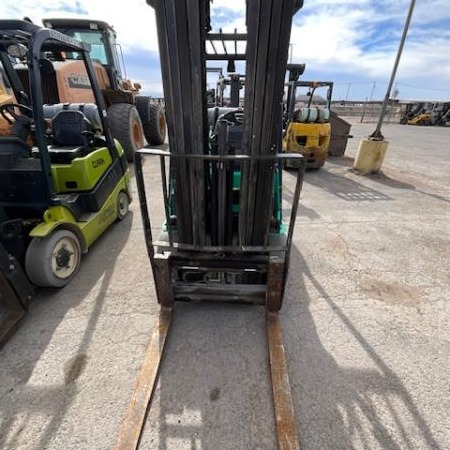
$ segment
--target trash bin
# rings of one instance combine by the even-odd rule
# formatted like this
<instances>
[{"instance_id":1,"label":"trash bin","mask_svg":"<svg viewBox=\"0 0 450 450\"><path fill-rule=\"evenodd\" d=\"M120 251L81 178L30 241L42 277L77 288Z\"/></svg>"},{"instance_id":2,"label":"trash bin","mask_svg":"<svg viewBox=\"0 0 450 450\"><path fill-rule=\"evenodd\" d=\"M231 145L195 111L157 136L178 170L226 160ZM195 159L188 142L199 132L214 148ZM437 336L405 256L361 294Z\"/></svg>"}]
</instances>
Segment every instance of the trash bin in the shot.
<instances>
[{"instance_id":1,"label":"trash bin","mask_svg":"<svg viewBox=\"0 0 450 450\"><path fill-rule=\"evenodd\" d=\"M330 142L328 150L328 156L334 157L343 156L345 152L348 138L354 137L350 134L351 124L339 117L335 112L331 111L330 117L329 121L331 125L331 135Z\"/></svg>"}]
</instances>

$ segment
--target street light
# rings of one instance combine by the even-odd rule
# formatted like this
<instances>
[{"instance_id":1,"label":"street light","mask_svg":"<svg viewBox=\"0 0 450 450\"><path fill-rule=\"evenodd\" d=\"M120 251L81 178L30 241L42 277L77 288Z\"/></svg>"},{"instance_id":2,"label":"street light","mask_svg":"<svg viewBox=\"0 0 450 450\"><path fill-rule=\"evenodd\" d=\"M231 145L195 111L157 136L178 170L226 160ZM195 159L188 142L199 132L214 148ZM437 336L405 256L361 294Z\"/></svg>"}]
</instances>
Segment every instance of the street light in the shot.
<instances>
[{"instance_id":1,"label":"street light","mask_svg":"<svg viewBox=\"0 0 450 450\"><path fill-rule=\"evenodd\" d=\"M361 140L353 166L353 168L362 173L377 173L381 168L387 148L388 144L381 132L381 128L395 78L401 55L406 38L410 22L415 4L415 0L411 0L409 9L402 36L394 64L390 80L382 106L378 122L375 131L367 138Z\"/></svg>"},{"instance_id":2,"label":"street light","mask_svg":"<svg viewBox=\"0 0 450 450\"><path fill-rule=\"evenodd\" d=\"M390 96L390 95L395 78L400 59L411 19L415 4L415 0L411 0L409 9L402 36L393 68L390 80L384 100L382 105L382 109L379 118L376 129L369 137L375 140L383 140L384 138L381 132L381 128L386 111Z\"/></svg>"}]
</instances>

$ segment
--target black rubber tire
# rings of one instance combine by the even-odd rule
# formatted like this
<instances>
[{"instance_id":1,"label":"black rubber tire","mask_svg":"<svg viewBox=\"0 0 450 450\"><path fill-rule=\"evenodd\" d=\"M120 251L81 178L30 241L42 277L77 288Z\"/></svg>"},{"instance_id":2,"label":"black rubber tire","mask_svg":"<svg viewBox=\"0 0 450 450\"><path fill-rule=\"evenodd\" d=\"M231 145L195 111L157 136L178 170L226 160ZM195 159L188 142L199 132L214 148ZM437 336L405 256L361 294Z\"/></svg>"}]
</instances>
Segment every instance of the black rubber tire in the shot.
<instances>
[{"instance_id":1,"label":"black rubber tire","mask_svg":"<svg viewBox=\"0 0 450 450\"><path fill-rule=\"evenodd\" d=\"M134 160L134 153L145 145L144 132L142 124L137 108L133 105L125 103L117 103L112 105L108 108L107 112L109 124L113 137L119 141L124 149L125 154L128 161L131 162Z\"/></svg>"},{"instance_id":2,"label":"black rubber tire","mask_svg":"<svg viewBox=\"0 0 450 450\"><path fill-rule=\"evenodd\" d=\"M119 221L123 220L126 216L129 210L129 199L127 194L123 191L122 191L118 194L117 199L117 218Z\"/></svg>"},{"instance_id":3,"label":"black rubber tire","mask_svg":"<svg viewBox=\"0 0 450 450\"><path fill-rule=\"evenodd\" d=\"M337 148L328 149L328 156L331 157L340 157L344 156L346 149L346 145L342 145Z\"/></svg>"},{"instance_id":4,"label":"black rubber tire","mask_svg":"<svg viewBox=\"0 0 450 450\"><path fill-rule=\"evenodd\" d=\"M64 229L60 229L43 238L33 238L27 249L25 260L25 267L28 277L35 285L43 287L53 287L60 288L68 284L76 274L80 266L81 260L81 247L78 237L70 231ZM63 265L66 261L60 259L65 257L70 259L64 267ZM56 272L59 270L67 271L59 274Z\"/></svg>"},{"instance_id":5,"label":"black rubber tire","mask_svg":"<svg viewBox=\"0 0 450 450\"><path fill-rule=\"evenodd\" d=\"M150 97L142 96L138 96L136 99L136 106L140 115L146 140L151 145L160 145L165 142L166 134L166 121L164 111L161 105L152 103Z\"/></svg>"}]
</instances>

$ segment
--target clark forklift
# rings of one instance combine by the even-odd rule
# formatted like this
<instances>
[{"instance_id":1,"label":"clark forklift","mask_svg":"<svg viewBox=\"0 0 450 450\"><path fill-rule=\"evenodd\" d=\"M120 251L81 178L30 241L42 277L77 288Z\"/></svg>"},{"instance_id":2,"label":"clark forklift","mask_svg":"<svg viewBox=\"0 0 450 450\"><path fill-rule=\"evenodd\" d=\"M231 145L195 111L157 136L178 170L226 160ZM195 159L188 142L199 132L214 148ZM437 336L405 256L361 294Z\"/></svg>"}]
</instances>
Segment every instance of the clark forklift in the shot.
<instances>
[{"instance_id":1,"label":"clark forklift","mask_svg":"<svg viewBox=\"0 0 450 450\"><path fill-rule=\"evenodd\" d=\"M241 0L246 14L246 32L237 33L214 32L209 0L146 0L155 10L168 125L169 150L143 149L136 153L135 166L145 239L152 268L157 297L161 310L133 395L120 432L116 450L136 449L154 388L172 315L177 301L220 301L257 304L266 313L268 344L279 449L300 449L278 314L281 307L287 278L290 252L304 169L304 158L298 154L283 154L281 150L283 89L293 16L303 5L303 0ZM231 68L235 61L245 61L244 104L242 110L235 101L234 106L209 108L206 85L207 63L227 60ZM160 161L165 220L161 235L154 240L145 186L147 180L142 160L154 157ZM298 160L297 182L291 205L283 205L290 213L290 221L285 223L282 216L282 161L285 157Z\"/></svg>"},{"instance_id":2,"label":"clark forklift","mask_svg":"<svg viewBox=\"0 0 450 450\"><path fill-rule=\"evenodd\" d=\"M1 326L0 337L6 337L23 316L34 286L63 287L75 276L80 265L81 257L98 237L114 222L125 217L131 197L129 188L130 178L123 148L112 136L108 123L103 99L89 54L90 46L53 30L42 28L29 22L16 20L0 20L0 61L2 76L7 90L15 101L0 104L0 114L2 123L0 143L0 299L12 312ZM49 55L57 55L62 52L75 52L83 63L91 86L95 103L69 103L43 104L42 75ZM29 72L29 86L23 86L14 68L17 61L27 65Z\"/></svg>"},{"instance_id":3,"label":"clark forklift","mask_svg":"<svg viewBox=\"0 0 450 450\"><path fill-rule=\"evenodd\" d=\"M42 20L45 26L91 45L90 55L107 109L110 127L113 135L122 145L129 162L133 162L134 152L145 145L145 140L152 145L164 144L166 133L166 125L163 107L155 102L148 96L139 94L140 83L133 83L127 78L125 66L121 67L120 60L121 51L116 39L116 31L106 22L90 19L50 18ZM79 60L79 53L67 51L63 54L49 56L42 74L42 89L45 103L84 102L95 102L83 62ZM15 68L26 89L28 85L28 66L18 64Z\"/></svg>"}]
</instances>

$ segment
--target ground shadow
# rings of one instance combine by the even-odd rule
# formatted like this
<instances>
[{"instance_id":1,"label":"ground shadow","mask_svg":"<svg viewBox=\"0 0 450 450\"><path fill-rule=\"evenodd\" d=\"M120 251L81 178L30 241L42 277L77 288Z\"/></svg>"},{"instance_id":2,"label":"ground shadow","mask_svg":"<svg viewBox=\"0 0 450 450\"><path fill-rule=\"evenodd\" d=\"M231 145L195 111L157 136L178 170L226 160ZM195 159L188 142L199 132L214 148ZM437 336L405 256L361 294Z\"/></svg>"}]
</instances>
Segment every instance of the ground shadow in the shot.
<instances>
[{"instance_id":1,"label":"ground shadow","mask_svg":"<svg viewBox=\"0 0 450 450\"><path fill-rule=\"evenodd\" d=\"M372 188L365 186L346 176L338 173L338 175L323 169L318 171L305 173L304 182L305 184L309 184L319 188L339 198L349 202L358 202L365 201L372 202L393 200L392 198ZM288 172L286 176L296 176Z\"/></svg>"},{"instance_id":2,"label":"ground shadow","mask_svg":"<svg viewBox=\"0 0 450 450\"><path fill-rule=\"evenodd\" d=\"M326 161L327 164L332 164L341 166L346 167L352 167L354 162L354 157L343 155L344 156L336 157L328 157Z\"/></svg>"},{"instance_id":3,"label":"ground shadow","mask_svg":"<svg viewBox=\"0 0 450 450\"><path fill-rule=\"evenodd\" d=\"M399 189L407 189L412 190L420 194L445 202L450 203L450 199L435 193L430 192L426 192L418 188L414 185L409 183L399 181L389 177L384 172L378 172L380 173L366 175L369 179L385 186L394 188Z\"/></svg>"},{"instance_id":4,"label":"ground shadow","mask_svg":"<svg viewBox=\"0 0 450 450\"><path fill-rule=\"evenodd\" d=\"M282 196L282 200L287 202L289 206L288 208L283 208L283 216L287 218L290 213L294 198L294 192L286 182L283 186ZM298 203L297 217L306 217L312 220L316 220L322 218L314 209L307 207L304 203L300 201L299 205ZM291 175L296 178L297 174Z\"/></svg>"},{"instance_id":5,"label":"ground shadow","mask_svg":"<svg viewBox=\"0 0 450 450\"><path fill-rule=\"evenodd\" d=\"M265 330L265 310L263 306L219 303L176 303L174 317L160 373L157 393L154 398L141 441L140 448L166 450L177 448L233 450L238 449L252 449L271 450L276 448L275 426L270 383Z\"/></svg>"},{"instance_id":6,"label":"ground shadow","mask_svg":"<svg viewBox=\"0 0 450 450\"><path fill-rule=\"evenodd\" d=\"M0 351L2 358L0 364L0 401L2 405L0 416L0 448L10 449L18 447L22 435L36 416L42 416L46 418L40 434L28 448L38 450L48 448L49 444L56 435L66 413L76 397L78 390L76 381L88 364L88 349L105 300L105 296L114 270L115 261L127 241L132 225L132 212L124 220L115 224L102 235L83 257L80 271L71 283L62 290L40 289L30 303L28 316L23 324ZM76 348L76 356L63 364L64 384L51 387L30 386L28 382L35 366L47 348L54 332L68 311L80 305L96 284L102 280L82 337L77 335L73 343ZM108 257L104 264L98 264L98 254L107 250Z\"/></svg>"},{"instance_id":7,"label":"ground shadow","mask_svg":"<svg viewBox=\"0 0 450 450\"><path fill-rule=\"evenodd\" d=\"M349 168L348 171L354 174L371 180L384 186L396 189L400 189L411 190L423 195L442 201L449 203L450 199L435 193L430 192L426 192L418 188L416 185L398 180L390 177L382 171L377 173L363 174L352 169L354 161L353 157L344 156L342 157L332 158L327 161L328 163Z\"/></svg>"},{"instance_id":8,"label":"ground shadow","mask_svg":"<svg viewBox=\"0 0 450 450\"><path fill-rule=\"evenodd\" d=\"M300 252L294 246L291 256L291 275L296 274L294 281L288 284L283 314L287 319L289 335L294 336L295 346L291 341L288 354L291 380L298 419L302 448L306 450L367 449L380 448L394 450L414 450L418 448L434 450L443 450L434 437L431 430L401 379L384 361L309 270L307 263ZM362 369L340 366L323 345L317 331L315 322L310 310L310 298L305 285L313 286L322 302L353 337L369 358L373 369ZM409 433L414 429L414 437Z\"/></svg>"}]
</instances>

